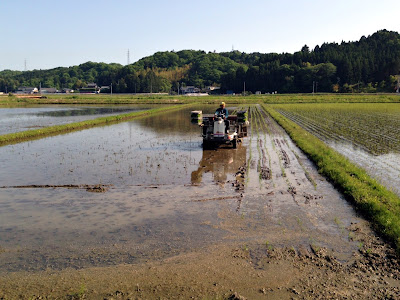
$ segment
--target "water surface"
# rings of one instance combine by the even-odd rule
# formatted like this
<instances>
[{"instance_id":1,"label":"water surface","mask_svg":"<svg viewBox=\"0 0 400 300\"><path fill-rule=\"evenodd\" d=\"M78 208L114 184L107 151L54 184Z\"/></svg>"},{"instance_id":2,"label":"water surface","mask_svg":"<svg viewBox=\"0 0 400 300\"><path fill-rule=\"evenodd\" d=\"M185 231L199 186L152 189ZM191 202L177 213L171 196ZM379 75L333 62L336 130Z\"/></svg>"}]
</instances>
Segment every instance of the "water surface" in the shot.
<instances>
[{"instance_id":1,"label":"water surface","mask_svg":"<svg viewBox=\"0 0 400 300\"><path fill-rule=\"evenodd\" d=\"M87 120L97 118L103 116L109 116L149 109L155 107L155 105L94 105L90 106L84 105L42 105L38 106L16 107L0 107L0 135L10 133L12 133L55 125L59 125Z\"/></svg>"},{"instance_id":2,"label":"water surface","mask_svg":"<svg viewBox=\"0 0 400 300\"><path fill-rule=\"evenodd\" d=\"M344 259L349 259L356 245L348 239L345 227L359 219L340 194L317 174L315 169L278 126L268 119L269 124L274 130L269 133L265 126L258 126L235 150L228 147L203 151L199 127L190 123L190 111L201 109L211 113L215 108L211 106L194 106L193 108L96 128L0 147L0 272L72 268L130 263L157 259L216 243L236 243L244 245L250 242L265 245L266 240L277 246L296 247L313 243L333 249ZM104 194L86 191L86 185L100 185L109 188ZM260 177L260 167L269 165L272 177L266 181ZM317 188L307 179L306 172L316 180Z\"/></svg>"}]
</instances>

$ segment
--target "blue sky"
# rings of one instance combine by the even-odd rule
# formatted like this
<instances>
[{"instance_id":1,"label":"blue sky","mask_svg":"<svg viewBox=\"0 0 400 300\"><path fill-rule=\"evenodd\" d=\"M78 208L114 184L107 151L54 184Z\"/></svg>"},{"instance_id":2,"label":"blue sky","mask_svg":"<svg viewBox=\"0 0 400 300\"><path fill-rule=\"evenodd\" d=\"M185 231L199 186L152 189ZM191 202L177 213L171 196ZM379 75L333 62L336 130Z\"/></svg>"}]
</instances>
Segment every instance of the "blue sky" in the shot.
<instances>
[{"instance_id":1,"label":"blue sky","mask_svg":"<svg viewBox=\"0 0 400 300\"><path fill-rule=\"evenodd\" d=\"M0 69L24 70L25 61L28 70L78 65L88 61L127 64L127 52L129 48L131 63L159 51L166 51L188 49L223 52L234 49L244 52L278 53L299 51L306 43L311 49L326 42L354 41L382 29L400 32L400 4L397 0L365 1L351 0L321 1L307 0L283 0L277 1L263 0L230 1L210 0L170 0L166 1L156 0L115 0L111 1L73 0L65 1L35 0L0 0Z\"/></svg>"}]
</instances>

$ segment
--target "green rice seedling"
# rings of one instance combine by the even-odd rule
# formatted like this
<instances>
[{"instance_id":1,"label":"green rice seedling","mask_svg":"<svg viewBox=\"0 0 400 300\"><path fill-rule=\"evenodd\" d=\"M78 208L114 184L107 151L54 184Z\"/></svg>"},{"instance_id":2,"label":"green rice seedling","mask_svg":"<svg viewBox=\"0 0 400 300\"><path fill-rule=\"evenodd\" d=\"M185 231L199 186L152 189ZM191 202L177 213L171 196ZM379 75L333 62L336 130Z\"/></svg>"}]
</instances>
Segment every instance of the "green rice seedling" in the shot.
<instances>
[{"instance_id":1,"label":"green rice seedling","mask_svg":"<svg viewBox=\"0 0 400 300\"><path fill-rule=\"evenodd\" d=\"M371 223L376 231L382 236L392 243L400 254L400 197L389 191L384 187L373 179L362 169L328 146L318 138L285 117L273 108L269 106L263 105L264 109L284 128L292 139L315 164L319 172L330 180L343 194Z\"/></svg>"}]
</instances>

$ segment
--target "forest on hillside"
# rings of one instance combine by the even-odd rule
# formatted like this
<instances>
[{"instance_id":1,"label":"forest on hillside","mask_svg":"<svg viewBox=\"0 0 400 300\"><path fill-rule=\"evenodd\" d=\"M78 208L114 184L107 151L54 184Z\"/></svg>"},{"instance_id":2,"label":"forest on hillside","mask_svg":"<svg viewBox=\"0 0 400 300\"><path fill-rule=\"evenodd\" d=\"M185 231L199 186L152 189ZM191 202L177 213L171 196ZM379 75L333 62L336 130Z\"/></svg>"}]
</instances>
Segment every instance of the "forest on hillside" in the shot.
<instances>
[{"instance_id":1,"label":"forest on hillside","mask_svg":"<svg viewBox=\"0 0 400 300\"><path fill-rule=\"evenodd\" d=\"M396 75L400 74L400 36L397 32L382 30L367 37L363 36L356 42L326 43L311 49L306 45L296 53L268 53L245 53L237 51L219 53L190 50L158 52L151 56L143 58L133 64L127 65L87 62L77 66L56 68L48 70L18 71L5 70L0 72L0 92L14 92L21 86L43 87L68 88L78 90L90 83L95 83L100 86L113 86L113 93L136 93L159 92L178 93L180 87L191 86L202 88L209 86L219 86L222 93L229 91L240 94L245 89L249 93L261 92L296 93L323 92L394 92L397 81Z\"/></svg>"}]
</instances>

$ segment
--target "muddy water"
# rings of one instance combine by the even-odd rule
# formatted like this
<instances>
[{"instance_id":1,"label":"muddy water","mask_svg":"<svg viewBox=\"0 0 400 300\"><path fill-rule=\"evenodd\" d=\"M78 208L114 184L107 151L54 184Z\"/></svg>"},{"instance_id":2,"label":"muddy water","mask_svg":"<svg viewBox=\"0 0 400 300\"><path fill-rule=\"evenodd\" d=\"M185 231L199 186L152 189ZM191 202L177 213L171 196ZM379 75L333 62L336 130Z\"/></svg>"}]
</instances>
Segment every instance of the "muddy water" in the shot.
<instances>
[{"instance_id":1,"label":"muddy water","mask_svg":"<svg viewBox=\"0 0 400 300\"><path fill-rule=\"evenodd\" d=\"M335 190L318 175L314 168L278 126L265 116L258 118L259 126L255 126L250 134L236 150L225 147L215 150L202 151L199 128L189 122L190 110L205 108L194 107L190 109L132 121L0 148L0 271L56 269L131 263L156 259L216 243L230 243L267 245L292 247L307 246L328 247L343 261L350 260L351 254L357 247L348 237L347 226L359 220L352 209ZM109 189L103 193L90 193L80 185L102 185ZM263 179L260 172L267 169L270 175ZM213 111L213 107L205 107L206 112Z\"/></svg>"},{"instance_id":2,"label":"muddy water","mask_svg":"<svg viewBox=\"0 0 400 300\"><path fill-rule=\"evenodd\" d=\"M153 105L120 105L106 106L94 105L90 106L80 105L42 105L40 106L12 107L0 107L0 135L49 126L55 125L59 125L97 118L101 116L109 116L152 108Z\"/></svg>"}]
</instances>

